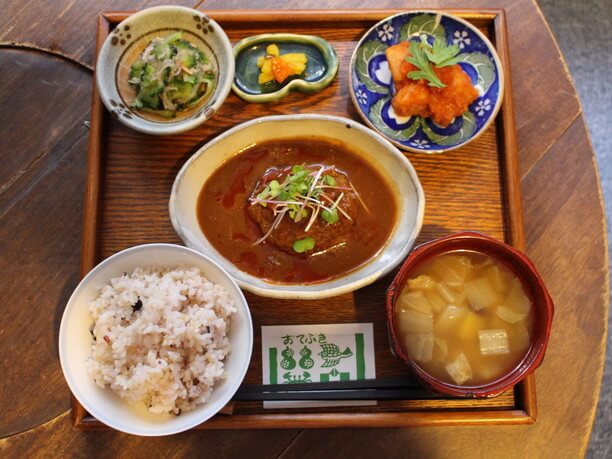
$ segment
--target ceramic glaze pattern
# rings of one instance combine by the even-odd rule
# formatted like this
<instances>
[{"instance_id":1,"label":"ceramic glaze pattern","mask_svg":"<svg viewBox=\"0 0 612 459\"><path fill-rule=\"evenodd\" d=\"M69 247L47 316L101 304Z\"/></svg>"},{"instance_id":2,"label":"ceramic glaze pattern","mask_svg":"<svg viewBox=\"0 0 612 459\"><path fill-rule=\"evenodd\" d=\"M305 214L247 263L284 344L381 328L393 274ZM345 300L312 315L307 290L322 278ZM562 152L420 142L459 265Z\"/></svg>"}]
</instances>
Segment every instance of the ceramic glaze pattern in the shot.
<instances>
[{"instance_id":1,"label":"ceramic glaze pattern","mask_svg":"<svg viewBox=\"0 0 612 459\"><path fill-rule=\"evenodd\" d=\"M474 27L461 19L433 12L400 13L380 22L370 29L360 41L352 57L350 71L351 97L358 111L366 123L383 134L397 146L406 150L431 153L445 151L460 147L482 133L494 118L500 106L503 94L503 77L500 63L491 43ZM459 47L462 59L459 64L469 76L480 95L469 107L465 115L456 118L446 129L437 125L430 119L417 116L401 117L394 112L391 102L395 90L385 52L388 47L409 39L418 39L423 34L431 44L438 37L450 45L455 44Z\"/></svg>"},{"instance_id":2,"label":"ceramic glaze pattern","mask_svg":"<svg viewBox=\"0 0 612 459\"><path fill-rule=\"evenodd\" d=\"M210 23L210 19L208 16L201 14L196 14L192 17L195 20L197 29L202 31L203 34L206 35L209 33L214 33L214 29Z\"/></svg>"},{"instance_id":3,"label":"ceramic glaze pattern","mask_svg":"<svg viewBox=\"0 0 612 459\"><path fill-rule=\"evenodd\" d=\"M326 298L350 292L370 284L388 273L408 255L422 227L425 208L425 195L415 170L409 160L396 148L379 134L351 119L335 116L315 114L295 114L256 118L227 130L203 146L187 160L177 175L172 188L169 203L170 220L176 232L186 245L215 260L234 278L241 287L258 296L289 299L309 299ZM397 198L398 211L397 220L384 246L366 263L355 269L340 276L316 283L280 283L269 281L243 271L217 251L202 231L197 215L198 197L204 184L215 170L232 157L251 145L273 140L310 136L314 134L318 137L341 143L362 159L371 163L376 162L377 169L388 182Z\"/></svg>"},{"instance_id":4,"label":"ceramic glaze pattern","mask_svg":"<svg viewBox=\"0 0 612 459\"><path fill-rule=\"evenodd\" d=\"M160 6L146 9L132 15L120 23L106 39L98 55L95 75L98 92L102 101L108 110L121 122L131 128L144 133L156 135L168 135L180 133L193 128L205 122L217 112L231 89L235 65L231 45L227 36L218 24L207 16L190 8L174 6ZM166 119L132 109L129 98L124 97L128 92L126 91L129 67L138 55L132 51L144 43L148 44L155 36L163 36L179 30L197 47L206 53L213 63L217 77L214 89L208 100L203 100L194 107L177 114L176 118Z\"/></svg>"},{"instance_id":5,"label":"ceramic glaze pattern","mask_svg":"<svg viewBox=\"0 0 612 459\"><path fill-rule=\"evenodd\" d=\"M189 248L174 244L156 243L134 246L115 253L94 267L81 281L72 294L64 310L60 326L58 351L62 370L73 395L89 414L113 429L134 435L147 436L165 436L188 430L211 418L229 402L241 384L248 369L253 345L253 324L247 301L237 284L217 262ZM236 312L227 335L232 347L230 354L223 361L225 379L216 383L206 403L197 405L193 410L181 412L180 416L154 414L149 411L144 403L130 403L109 389L101 389L90 376L86 363L90 359L93 336L90 332L92 321L89 310L89 303L99 295L101 287L109 283L111 279L120 276L125 272L133 272L135 268L153 265L169 267L184 265L197 267L207 280L224 288L236 308Z\"/></svg>"},{"instance_id":6,"label":"ceramic glaze pattern","mask_svg":"<svg viewBox=\"0 0 612 459\"><path fill-rule=\"evenodd\" d=\"M126 38L127 40L131 39L131 34L129 33L130 27L129 25L124 25L122 28L118 27L113 31L113 35L111 38L111 46L115 46L119 44L123 47L126 43Z\"/></svg>"},{"instance_id":7,"label":"ceramic glaze pattern","mask_svg":"<svg viewBox=\"0 0 612 459\"><path fill-rule=\"evenodd\" d=\"M329 42L317 36L290 34L261 34L245 38L236 44L234 48L234 53L236 60L236 70L232 89L236 95L249 102L258 103L276 102L294 91L306 93L314 93L322 90L330 85L336 77L339 66L337 55ZM268 44L276 44L280 49L281 54L294 53L304 53L307 57L306 69L303 75L292 76L284 82L280 84L273 82L262 85L258 82L259 69L257 65L257 58L264 56Z\"/></svg>"},{"instance_id":8,"label":"ceramic glaze pattern","mask_svg":"<svg viewBox=\"0 0 612 459\"><path fill-rule=\"evenodd\" d=\"M117 102L110 98L110 105L114 108L112 108L111 112L118 120L122 116L128 119L132 119L132 113L129 109L125 104L121 102Z\"/></svg>"}]
</instances>

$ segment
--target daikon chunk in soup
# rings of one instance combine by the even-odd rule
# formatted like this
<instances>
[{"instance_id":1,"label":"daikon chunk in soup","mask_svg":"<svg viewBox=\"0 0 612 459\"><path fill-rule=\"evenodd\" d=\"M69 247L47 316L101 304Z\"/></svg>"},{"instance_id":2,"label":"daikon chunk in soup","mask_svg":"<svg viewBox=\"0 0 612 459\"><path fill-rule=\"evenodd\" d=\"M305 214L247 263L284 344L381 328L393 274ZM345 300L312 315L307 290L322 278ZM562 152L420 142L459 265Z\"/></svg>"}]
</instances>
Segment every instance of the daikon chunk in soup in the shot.
<instances>
[{"instance_id":1,"label":"daikon chunk in soup","mask_svg":"<svg viewBox=\"0 0 612 459\"><path fill-rule=\"evenodd\" d=\"M497 380L516 367L525 356L530 346L533 323L532 305L519 279L502 263L487 255L469 251L456 251L431 258L416 268L407 282L396 302L395 309L396 329L404 350L426 372L448 383L468 386L481 385Z\"/></svg>"}]
</instances>

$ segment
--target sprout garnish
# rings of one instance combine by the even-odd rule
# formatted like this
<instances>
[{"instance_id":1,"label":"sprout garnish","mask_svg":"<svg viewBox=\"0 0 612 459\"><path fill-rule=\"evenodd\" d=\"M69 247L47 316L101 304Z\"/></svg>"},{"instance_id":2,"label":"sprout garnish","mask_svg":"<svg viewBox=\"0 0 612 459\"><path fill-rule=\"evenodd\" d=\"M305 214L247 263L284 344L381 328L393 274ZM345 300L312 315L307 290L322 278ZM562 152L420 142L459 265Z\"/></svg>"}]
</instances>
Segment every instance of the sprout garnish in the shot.
<instances>
[{"instance_id":1,"label":"sprout garnish","mask_svg":"<svg viewBox=\"0 0 612 459\"><path fill-rule=\"evenodd\" d=\"M303 253L310 250L314 249L315 245L315 243L314 238L310 237L306 237L306 238L300 240L296 240L293 244L293 250L298 253Z\"/></svg>"},{"instance_id":2,"label":"sprout garnish","mask_svg":"<svg viewBox=\"0 0 612 459\"><path fill-rule=\"evenodd\" d=\"M353 191L361 203L365 206L359 195L351 183L349 188L338 186L337 180L329 173L335 171L335 166L322 166L317 169L311 170L302 165L294 165L282 181L271 180L257 196L249 198L251 205L259 204L264 207L273 205L273 212L276 217L267 233L253 244L255 245L265 241L286 215L296 223L308 218L304 232L308 232L319 215L328 225L332 225L339 221L340 215L349 220L353 220L340 205L347 191ZM314 240L311 236L294 242L293 249L300 254L314 248ZM341 191L335 200L327 193L332 190Z\"/></svg>"}]
</instances>

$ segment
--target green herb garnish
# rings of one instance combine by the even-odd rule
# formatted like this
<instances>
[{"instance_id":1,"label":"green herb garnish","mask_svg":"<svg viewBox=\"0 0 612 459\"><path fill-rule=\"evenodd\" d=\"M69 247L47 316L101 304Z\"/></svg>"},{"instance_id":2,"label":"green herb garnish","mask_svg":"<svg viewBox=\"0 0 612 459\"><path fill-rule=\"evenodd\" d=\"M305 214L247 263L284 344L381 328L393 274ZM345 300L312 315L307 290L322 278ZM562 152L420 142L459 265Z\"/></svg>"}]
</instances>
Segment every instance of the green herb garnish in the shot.
<instances>
[{"instance_id":1,"label":"green herb garnish","mask_svg":"<svg viewBox=\"0 0 612 459\"><path fill-rule=\"evenodd\" d=\"M293 246L293 250L297 253L303 253L311 250L315 247L315 243L314 238L310 237L306 237L306 238L299 240L294 241Z\"/></svg>"},{"instance_id":2,"label":"green herb garnish","mask_svg":"<svg viewBox=\"0 0 612 459\"><path fill-rule=\"evenodd\" d=\"M321 215L323 219L328 223L326 224L332 224L337 222L339 218L337 210L334 208L335 209L328 210L324 210Z\"/></svg>"},{"instance_id":3,"label":"green herb garnish","mask_svg":"<svg viewBox=\"0 0 612 459\"><path fill-rule=\"evenodd\" d=\"M443 88L446 86L438 77L435 73L433 67L439 68L456 64L462 60L463 56L458 54L460 48L456 45L447 46L444 41L438 38L435 39L433 46L428 43L426 36L422 35L420 41L411 41L409 48L411 55L404 59L418 68L420 70L408 72L407 77L415 80L426 79L430 87Z\"/></svg>"},{"instance_id":4,"label":"green herb garnish","mask_svg":"<svg viewBox=\"0 0 612 459\"><path fill-rule=\"evenodd\" d=\"M329 173L336 169L332 166L322 166L317 169L312 167L308 168L303 165L294 165L281 181L277 180L272 180L255 196L249 198L251 205L272 206L276 217L266 234L254 244L262 243L280 223L286 215L296 223L308 219L303 231L308 232L318 217L330 225L337 223L341 214L350 221L352 219L340 205L345 195L345 191L353 191L361 202L361 200L354 187L344 187L338 186L338 181ZM302 248L308 238L296 242L298 248ZM306 250L296 250L296 252L301 253Z\"/></svg>"},{"instance_id":5,"label":"green herb garnish","mask_svg":"<svg viewBox=\"0 0 612 459\"><path fill-rule=\"evenodd\" d=\"M336 180L333 176L329 175L325 175L324 178L324 180L325 184L333 187L337 185L337 181Z\"/></svg>"}]
</instances>

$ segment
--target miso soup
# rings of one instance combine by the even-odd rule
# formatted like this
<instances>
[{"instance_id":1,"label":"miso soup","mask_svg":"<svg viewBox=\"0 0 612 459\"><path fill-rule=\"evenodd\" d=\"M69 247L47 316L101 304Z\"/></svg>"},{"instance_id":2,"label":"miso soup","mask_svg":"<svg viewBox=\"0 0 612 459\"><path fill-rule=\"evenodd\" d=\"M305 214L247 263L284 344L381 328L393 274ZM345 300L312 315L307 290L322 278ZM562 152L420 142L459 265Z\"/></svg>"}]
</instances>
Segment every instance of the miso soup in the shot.
<instances>
[{"instance_id":1,"label":"miso soup","mask_svg":"<svg viewBox=\"0 0 612 459\"><path fill-rule=\"evenodd\" d=\"M525 356L530 346L533 323L533 314L531 301L524 291L520 280L504 265L490 256L470 251L457 251L433 257L416 268L396 301L395 310L396 325L399 338L406 352L426 372L448 383L468 386L481 385L497 380L516 367Z\"/></svg>"}]
</instances>

